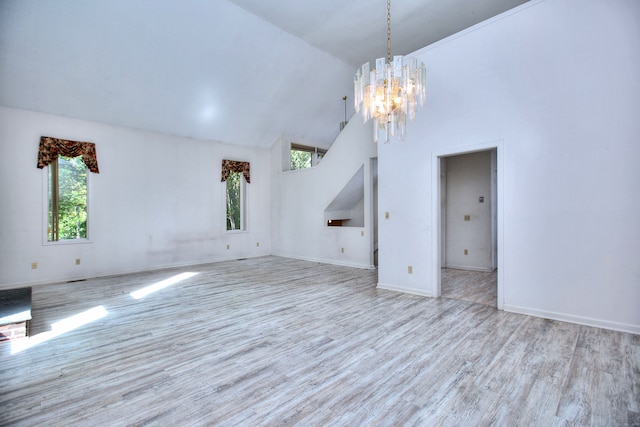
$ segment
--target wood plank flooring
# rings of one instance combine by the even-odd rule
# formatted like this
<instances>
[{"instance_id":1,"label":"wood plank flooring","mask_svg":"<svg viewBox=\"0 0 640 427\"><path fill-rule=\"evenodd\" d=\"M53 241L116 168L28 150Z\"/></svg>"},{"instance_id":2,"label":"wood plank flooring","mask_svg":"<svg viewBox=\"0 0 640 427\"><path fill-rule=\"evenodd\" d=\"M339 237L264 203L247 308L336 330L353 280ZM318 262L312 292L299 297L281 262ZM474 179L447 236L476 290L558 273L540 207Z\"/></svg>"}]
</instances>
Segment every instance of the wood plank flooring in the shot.
<instances>
[{"instance_id":1,"label":"wood plank flooring","mask_svg":"<svg viewBox=\"0 0 640 427\"><path fill-rule=\"evenodd\" d=\"M442 297L462 300L490 306L497 307L497 271L489 272L443 268L441 270L441 293Z\"/></svg>"},{"instance_id":2,"label":"wood plank flooring","mask_svg":"<svg viewBox=\"0 0 640 427\"><path fill-rule=\"evenodd\" d=\"M0 425L33 426L116 426L271 425L335 426L460 425L621 426L640 425L640 336L499 311L490 306L446 298L434 299L376 289L377 272L274 257L265 257L69 283L33 287L32 340L49 336L53 322L102 306L107 315L11 355L12 343L0 343ZM137 300L129 293L158 282L168 286ZM185 271L199 274L174 284L163 281Z\"/></svg>"}]
</instances>

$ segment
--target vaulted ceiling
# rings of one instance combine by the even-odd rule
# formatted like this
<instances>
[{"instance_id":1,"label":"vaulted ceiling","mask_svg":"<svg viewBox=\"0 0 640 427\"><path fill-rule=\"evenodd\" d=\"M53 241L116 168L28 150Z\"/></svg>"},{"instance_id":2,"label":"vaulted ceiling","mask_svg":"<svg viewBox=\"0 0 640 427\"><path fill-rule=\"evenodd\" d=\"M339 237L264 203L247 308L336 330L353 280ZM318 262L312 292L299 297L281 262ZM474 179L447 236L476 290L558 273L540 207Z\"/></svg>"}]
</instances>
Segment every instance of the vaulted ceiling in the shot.
<instances>
[{"instance_id":1,"label":"vaulted ceiling","mask_svg":"<svg viewBox=\"0 0 640 427\"><path fill-rule=\"evenodd\" d=\"M344 115L343 95L348 95L348 116L354 112L351 102L353 72L362 63L386 55L386 2L382 0L93 0L0 0L0 105L25 109L183 136L256 147L268 148L282 135L298 141L327 147L335 138ZM392 54L407 54L525 2L527 0L394 0L391 7L392 27Z\"/></svg>"}]
</instances>

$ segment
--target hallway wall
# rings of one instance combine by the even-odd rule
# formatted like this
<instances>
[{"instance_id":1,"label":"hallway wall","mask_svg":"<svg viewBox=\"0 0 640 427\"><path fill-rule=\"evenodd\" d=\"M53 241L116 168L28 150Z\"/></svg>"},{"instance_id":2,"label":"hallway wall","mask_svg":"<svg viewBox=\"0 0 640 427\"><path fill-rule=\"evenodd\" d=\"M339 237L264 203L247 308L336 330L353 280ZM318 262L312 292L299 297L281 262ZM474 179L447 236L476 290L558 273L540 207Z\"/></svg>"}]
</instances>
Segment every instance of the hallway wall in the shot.
<instances>
[{"instance_id":1,"label":"hallway wall","mask_svg":"<svg viewBox=\"0 0 640 427\"><path fill-rule=\"evenodd\" d=\"M488 150L464 155L446 157L446 175L445 212L442 217L446 224L445 233L442 237L445 241L445 250L444 257L446 267L488 271L492 271L491 198L491 154Z\"/></svg>"},{"instance_id":2,"label":"hallway wall","mask_svg":"<svg viewBox=\"0 0 640 427\"><path fill-rule=\"evenodd\" d=\"M636 243L640 241L640 201L639 184L640 86L640 2L628 0L578 2L566 0L548 0L529 3L415 53L427 66L427 101L414 122L408 124L405 142L379 145L379 211L390 211L390 220L380 219L379 287L435 296L439 289L438 214L439 210L438 157L497 147L498 191L498 281L503 287L497 305L509 311L640 333L640 261ZM407 265L413 266L412 274L407 273Z\"/></svg>"}]
</instances>

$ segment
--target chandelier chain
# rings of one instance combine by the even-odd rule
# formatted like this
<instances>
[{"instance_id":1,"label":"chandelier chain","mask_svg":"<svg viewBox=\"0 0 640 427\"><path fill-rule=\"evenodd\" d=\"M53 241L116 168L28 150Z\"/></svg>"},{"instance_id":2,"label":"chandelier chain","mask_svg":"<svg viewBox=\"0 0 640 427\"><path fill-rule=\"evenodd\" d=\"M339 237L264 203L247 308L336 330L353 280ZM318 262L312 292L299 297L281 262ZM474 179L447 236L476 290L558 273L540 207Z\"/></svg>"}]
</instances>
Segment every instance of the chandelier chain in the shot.
<instances>
[{"instance_id":1,"label":"chandelier chain","mask_svg":"<svg viewBox=\"0 0 640 427\"><path fill-rule=\"evenodd\" d=\"M391 64L391 23L390 10L390 6L391 0L387 0L387 63Z\"/></svg>"}]
</instances>

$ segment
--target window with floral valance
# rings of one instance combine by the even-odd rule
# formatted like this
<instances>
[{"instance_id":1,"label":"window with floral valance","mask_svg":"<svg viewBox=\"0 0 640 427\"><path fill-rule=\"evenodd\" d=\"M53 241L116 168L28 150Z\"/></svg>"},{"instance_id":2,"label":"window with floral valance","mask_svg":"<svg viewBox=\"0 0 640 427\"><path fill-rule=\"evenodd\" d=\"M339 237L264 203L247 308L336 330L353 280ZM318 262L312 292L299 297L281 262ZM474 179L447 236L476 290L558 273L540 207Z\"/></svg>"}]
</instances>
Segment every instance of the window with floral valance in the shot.
<instances>
[{"instance_id":1,"label":"window with floral valance","mask_svg":"<svg viewBox=\"0 0 640 427\"><path fill-rule=\"evenodd\" d=\"M224 159L226 160L222 160L222 170L221 183L227 180L231 172L241 173L244 177L247 183L250 183L250 162L244 162L228 160Z\"/></svg>"},{"instance_id":2,"label":"window with floral valance","mask_svg":"<svg viewBox=\"0 0 640 427\"><path fill-rule=\"evenodd\" d=\"M221 182L225 182L226 218L226 230L231 232L236 231L246 231L246 226L247 222L246 217L246 186L250 181L250 163L224 159L222 162L222 175Z\"/></svg>"},{"instance_id":3,"label":"window with floral valance","mask_svg":"<svg viewBox=\"0 0 640 427\"><path fill-rule=\"evenodd\" d=\"M37 163L37 167L41 169L48 167L47 176L49 189L48 193L47 226L47 242L55 242L65 240L71 240L88 239L88 185L89 175L87 171L99 174L95 143L73 141L50 137L42 136L40 140Z\"/></svg>"},{"instance_id":4,"label":"window with floral valance","mask_svg":"<svg viewBox=\"0 0 640 427\"><path fill-rule=\"evenodd\" d=\"M72 158L81 156L82 160L89 170L94 173L99 173L95 143L73 141L44 136L40 138L37 167L41 169L57 160L59 155Z\"/></svg>"}]
</instances>

